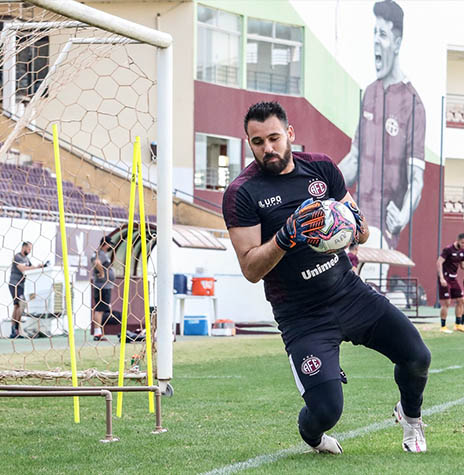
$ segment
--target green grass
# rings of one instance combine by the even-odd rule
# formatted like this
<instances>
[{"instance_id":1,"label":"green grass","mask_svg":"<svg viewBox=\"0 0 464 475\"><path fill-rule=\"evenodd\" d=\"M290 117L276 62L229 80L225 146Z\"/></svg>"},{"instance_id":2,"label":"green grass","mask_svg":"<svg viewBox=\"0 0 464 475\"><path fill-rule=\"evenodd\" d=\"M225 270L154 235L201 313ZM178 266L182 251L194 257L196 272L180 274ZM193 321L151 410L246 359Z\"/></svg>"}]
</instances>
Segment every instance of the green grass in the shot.
<instances>
[{"instance_id":1,"label":"green grass","mask_svg":"<svg viewBox=\"0 0 464 475\"><path fill-rule=\"evenodd\" d=\"M154 427L154 416L148 414L147 394L124 394L124 414L122 419L114 418L114 434L122 440L113 444L99 444L105 430L103 398L81 398L81 424L73 424L72 399L0 399L0 474L59 474L80 473L103 474L191 474L205 472L262 455L270 454L301 445L295 421L303 402L296 389L283 346L278 336L252 337L229 338L194 337L175 343L174 398L163 398L164 424L168 432L161 435L149 434ZM397 425L343 441L344 455L334 456L299 452L246 471L250 474L356 474L443 473L456 474L462 472L461 448L464 443L464 407L459 405L426 418L429 450L426 454L406 454L401 449L402 431ZM349 384L344 386L345 402L344 414L333 432L340 434L388 419L399 394L393 380L393 365L384 357L364 348L342 344L342 365L348 376ZM464 397L464 369L449 369L443 372L431 374L425 395L424 409ZM438 369L463 364L464 334L441 335L436 331L427 331L422 334L432 352L432 368Z\"/></svg>"}]
</instances>

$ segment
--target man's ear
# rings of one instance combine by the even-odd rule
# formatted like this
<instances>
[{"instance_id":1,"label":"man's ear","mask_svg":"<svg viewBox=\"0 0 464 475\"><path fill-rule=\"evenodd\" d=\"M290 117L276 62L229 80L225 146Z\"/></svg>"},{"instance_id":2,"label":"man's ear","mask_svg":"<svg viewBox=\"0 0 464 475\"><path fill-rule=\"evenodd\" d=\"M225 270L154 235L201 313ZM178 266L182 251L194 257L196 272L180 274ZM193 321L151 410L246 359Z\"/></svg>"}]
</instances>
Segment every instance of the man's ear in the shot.
<instances>
[{"instance_id":1,"label":"man's ear","mask_svg":"<svg viewBox=\"0 0 464 475\"><path fill-rule=\"evenodd\" d=\"M400 36L395 36L394 39L394 51L395 55L398 55L399 53L402 42L402 37Z\"/></svg>"},{"instance_id":2,"label":"man's ear","mask_svg":"<svg viewBox=\"0 0 464 475\"><path fill-rule=\"evenodd\" d=\"M291 143L293 143L295 139L295 133L294 129L292 125L289 125L287 129L287 135Z\"/></svg>"}]
</instances>

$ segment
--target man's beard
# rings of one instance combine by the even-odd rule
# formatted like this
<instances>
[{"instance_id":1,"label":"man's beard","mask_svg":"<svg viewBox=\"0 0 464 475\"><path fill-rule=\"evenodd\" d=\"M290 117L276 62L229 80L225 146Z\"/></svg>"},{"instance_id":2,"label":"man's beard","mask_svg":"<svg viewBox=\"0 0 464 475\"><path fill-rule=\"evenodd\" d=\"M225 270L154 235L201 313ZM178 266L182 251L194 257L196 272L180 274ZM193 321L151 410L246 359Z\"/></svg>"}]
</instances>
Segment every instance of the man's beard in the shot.
<instances>
[{"instance_id":1,"label":"man's beard","mask_svg":"<svg viewBox=\"0 0 464 475\"><path fill-rule=\"evenodd\" d=\"M289 141L287 141L287 147L284 153L283 157L276 153L272 154L268 154L264 155L262 162L256 159L256 155L254 155L256 160L262 171L268 174L273 175L279 175L287 166L290 160L291 156L291 145ZM271 163L270 159L275 157L279 160L273 160Z\"/></svg>"}]
</instances>

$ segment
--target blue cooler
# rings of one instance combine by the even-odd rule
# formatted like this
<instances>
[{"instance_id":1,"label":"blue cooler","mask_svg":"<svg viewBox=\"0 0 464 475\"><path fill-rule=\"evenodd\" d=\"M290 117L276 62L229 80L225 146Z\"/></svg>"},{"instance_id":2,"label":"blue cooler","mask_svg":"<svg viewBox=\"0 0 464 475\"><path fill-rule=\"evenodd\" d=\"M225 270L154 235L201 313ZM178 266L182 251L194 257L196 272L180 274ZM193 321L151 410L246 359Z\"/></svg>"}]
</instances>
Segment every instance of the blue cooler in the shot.
<instances>
[{"instance_id":1,"label":"blue cooler","mask_svg":"<svg viewBox=\"0 0 464 475\"><path fill-rule=\"evenodd\" d=\"M208 318L205 316L184 316L184 335L208 335Z\"/></svg>"},{"instance_id":2,"label":"blue cooler","mask_svg":"<svg viewBox=\"0 0 464 475\"><path fill-rule=\"evenodd\" d=\"M183 274L174 274L174 281L173 285L174 289L174 293L179 294L187 294L187 276Z\"/></svg>"}]
</instances>

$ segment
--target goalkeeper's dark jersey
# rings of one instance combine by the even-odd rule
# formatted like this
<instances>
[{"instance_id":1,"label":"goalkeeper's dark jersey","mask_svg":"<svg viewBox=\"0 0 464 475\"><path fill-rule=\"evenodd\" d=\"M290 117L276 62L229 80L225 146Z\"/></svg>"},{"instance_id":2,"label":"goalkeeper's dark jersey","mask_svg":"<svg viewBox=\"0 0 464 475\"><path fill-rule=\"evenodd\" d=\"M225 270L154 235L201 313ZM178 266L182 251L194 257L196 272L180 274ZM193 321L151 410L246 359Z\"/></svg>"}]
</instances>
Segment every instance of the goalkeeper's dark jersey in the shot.
<instances>
[{"instance_id":1,"label":"goalkeeper's dark jersey","mask_svg":"<svg viewBox=\"0 0 464 475\"><path fill-rule=\"evenodd\" d=\"M272 238L289 216L302 202L310 197L322 200L332 198L340 202L347 192L343 177L335 163L326 155L293 152L295 167L291 173L275 176L263 172L254 161L227 187L223 201L223 213L227 228L236 227L248 227L261 224L261 234L263 244ZM299 244L287 252L280 262L263 278L267 300L271 303L276 320L287 344L307 328L312 328L331 314L331 306L355 289L361 281L351 270L352 266L344 250L336 254L323 254L315 252L305 244ZM357 300L362 298L356 291L346 304L356 306Z\"/></svg>"}]
</instances>

